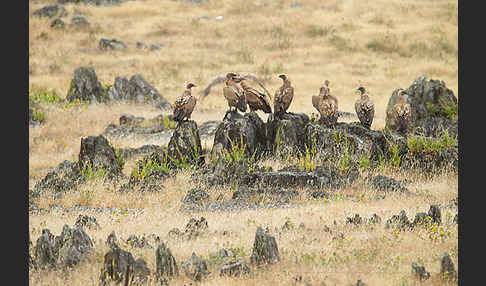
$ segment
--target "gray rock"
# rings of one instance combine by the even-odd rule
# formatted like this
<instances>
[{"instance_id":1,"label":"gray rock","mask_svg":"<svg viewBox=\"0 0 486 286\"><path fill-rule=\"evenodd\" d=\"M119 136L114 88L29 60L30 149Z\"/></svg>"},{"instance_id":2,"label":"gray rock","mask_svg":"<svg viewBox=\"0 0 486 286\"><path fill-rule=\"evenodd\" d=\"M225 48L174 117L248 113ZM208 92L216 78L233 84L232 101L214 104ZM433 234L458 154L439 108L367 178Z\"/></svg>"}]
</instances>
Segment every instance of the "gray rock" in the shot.
<instances>
[{"instance_id":1,"label":"gray rock","mask_svg":"<svg viewBox=\"0 0 486 286\"><path fill-rule=\"evenodd\" d=\"M78 166L78 163L65 160L59 164L56 168L48 172L46 176L35 184L33 192L34 194L38 194L44 190L52 190L57 193L65 192L74 188L84 182L87 179L82 175Z\"/></svg>"},{"instance_id":2,"label":"gray rock","mask_svg":"<svg viewBox=\"0 0 486 286\"><path fill-rule=\"evenodd\" d=\"M378 191L387 193L390 192L396 192L404 194L408 194L410 193L408 189L402 186L402 184L398 181L392 178L387 177L383 175L377 175L368 179L369 182L372 187Z\"/></svg>"},{"instance_id":3,"label":"gray rock","mask_svg":"<svg viewBox=\"0 0 486 286\"><path fill-rule=\"evenodd\" d=\"M299 152L305 153L305 127L308 122L309 124L309 117L303 113L284 113L277 119L273 113L269 116L266 124L267 132L267 148L280 156L290 154L288 155L294 154L295 155Z\"/></svg>"},{"instance_id":4,"label":"gray rock","mask_svg":"<svg viewBox=\"0 0 486 286\"><path fill-rule=\"evenodd\" d=\"M400 230L411 230L413 227L413 225L409 220L404 210L401 210L399 214L400 215L392 215L392 217L391 218L387 220L385 227L386 229L394 227L396 227Z\"/></svg>"},{"instance_id":5,"label":"gray rock","mask_svg":"<svg viewBox=\"0 0 486 286\"><path fill-rule=\"evenodd\" d=\"M112 247L116 244L118 244L118 240L114 231L112 231L107 238L106 242L105 242L107 246L111 248Z\"/></svg>"},{"instance_id":6,"label":"gray rock","mask_svg":"<svg viewBox=\"0 0 486 286\"><path fill-rule=\"evenodd\" d=\"M454 264L450 256L447 252L444 252L441 259L441 265L440 274L442 275L443 279L451 280L455 280L457 277L457 273L455 269Z\"/></svg>"},{"instance_id":7,"label":"gray rock","mask_svg":"<svg viewBox=\"0 0 486 286\"><path fill-rule=\"evenodd\" d=\"M35 248L35 265L40 268L54 268L57 263L57 258L54 243L55 245L55 240L54 236L50 233L49 229L43 229L42 234L37 240Z\"/></svg>"},{"instance_id":8,"label":"gray rock","mask_svg":"<svg viewBox=\"0 0 486 286\"><path fill-rule=\"evenodd\" d=\"M81 169L90 166L94 172L101 170L105 173L107 179L117 179L123 177L122 168L119 163L114 149L106 138L102 134L97 136L90 136L81 138L80 152L78 156L78 164Z\"/></svg>"},{"instance_id":9,"label":"gray rock","mask_svg":"<svg viewBox=\"0 0 486 286\"><path fill-rule=\"evenodd\" d=\"M423 212L420 212L416 213L415 217L412 223L415 226L424 226L426 224L427 220L427 213Z\"/></svg>"},{"instance_id":10,"label":"gray rock","mask_svg":"<svg viewBox=\"0 0 486 286\"><path fill-rule=\"evenodd\" d=\"M353 217L347 217L346 219L346 223L351 224L358 225L365 221L364 220L360 215L356 213Z\"/></svg>"},{"instance_id":11,"label":"gray rock","mask_svg":"<svg viewBox=\"0 0 486 286\"><path fill-rule=\"evenodd\" d=\"M116 77L113 85L108 91L108 98L111 100L123 100L130 101L138 103L147 103L155 105L158 108L165 111L171 111L172 107L170 103L152 86L140 75L137 74L132 76L129 81L126 77Z\"/></svg>"},{"instance_id":12,"label":"gray rock","mask_svg":"<svg viewBox=\"0 0 486 286\"><path fill-rule=\"evenodd\" d=\"M115 39L113 39L101 38L99 42L99 49L104 50L121 50L126 48L126 46L122 41Z\"/></svg>"},{"instance_id":13,"label":"gray rock","mask_svg":"<svg viewBox=\"0 0 486 286\"><path fill-rule=\"evenodd\" d=\"M430 278L430 273L426 271L424 266L421 266L419 265L415 262L413 262L412 265L412 272L420 281L424 281Z\"/></svg>"},{"instance_id":14,"label":"gray rock","mask_svg":"<svg viewBox=\"0 0 486 286\"><path fill-rule=\"evenodd\" d=\"M195 281L201 281L210 274L207 267L206 261L201 259L193 252L190 258L183 264L182 263L182 267L186 276L191 279Z\"/></svg>"},{"instance_id":15,"label":"gray rock","mask_svg":"<svg viewBox=\"0 0 486 286\"><path fill-rule=\"evenodd\" d=\"M443 81L430 79L428 81L423 75L414 81L410 87L404 91L409 96L407 98L411 108L411 117L410 128L426 136L438 136L444 127L453 136L457 135L457 118L448 118L447 111L452 109L457 108L457 99L452 90L448 89ZM386 111L386 122L385 129L394 130L396 124L391 115L393 107L397 100L398 90L395 90L389 100ZM430 119L434 117L439 119Z\"/></svg>"},{"instance_id":16,"label":"gray rock","mask_svg":"<svg viewBox=\"0 0 486 286\"><path fill-rule=\"evenodd\" d=\"M221 122L222 121L209 121L205 122L198 127L199 131L201 137L205 136L209 137L210 136L214 136L218 126Z\"/></svg>"},{"instance_id":17,"label":"gray rock","mask_svg":"<svg viewBox=\"0 0 486 286\"><path fill-rule=\"evenodd\" d=\"M101 84L98 80L97 76L93 67L78 67L74 73L74 77L71 81L70 87L66 96L66 101L71 102L78 100L92 102L105 102L106 100L103 89Z\"/></svg>"},{"instance_id":18,"label":"gray rock","mask_svg":"<svg viewBox=\"0 0 486 286\"><path fill-rule=\"evenodd\" d=\"M161 44L151 44L149 49L152 50L158 50L162 48L164 46Z\"/></svg>"},{"instance_id":19,"label":"gray rock","mask_svg":"<svg viewBox=\"0 0 486 286\"><path fill-rule=\"evenodd\" d=\"M57 5L51 5L45 6L33 12L33 16L42 17L47 17L51 18L56 16L60 17L64 17L67 16L67 12L65 8L61 5L55 4Z\"/></svg>"},{"instance_id":20,"label":"gray rock","mask_svg":"<svg viewBox=\"0 0 486 286\"><path fill-rule=\"evenodd\" d=\"M166 276L172 277L173 276L178 276L179 274L177 263L170 250L164 243L161 243L157 249L155 254L156 258L156 273L158 278Z\"/></svg>"},{"instance_id":21,"label":"gray rock","mask_svg":"<svg viewBox=\"0 0 486 286\"><path fill-rule=\"evenodd\" d=\"M142 258L137 258L139 259L136 259L133 266L133 270L134 274L131 280L130 280L133 284L142 283L146 283L146 282L151 273L146 261Z\"/></svg>"},{"instance_id":22,"label":"gray rock","mask_svg":"<svg viewBox=\"0 0 486 286\"><path fill-rule=\"evenodd\" d=\"M122 114L119 119L119 125L136 125L142 123L145 119L142 117L136 117L130 114Z\"/></svg>"},{"instance_id":23,"label":"gray rock","mask_svg":"<svg viewBox=\"0 0 486 286\"><path fill-rule=\"evenodd\" d=\"M253 246L253 250L250 258L251 264L257 264L255 265L266 264L272 264L276 262L276 261L280 261L280 257L277 244L275 238L269 234L268 227L265 232L262 227L258 227L256 232Z\"/></svg>"},{"instance_id":24,"label":"gray rock","mask_svg":"<svg viewBox=\"0 0 486 286\"><path fill-rule=\"evenodd\" d=\"M127 273L131 277L133 277L135 260L130 252L126 251L122 249L115 243L111 245L110 249L104 256L103 265L101 271L100 278L101 284L106 285L110 281L122 282Z\"/></svg>"},{"instance_id":25,"label":"gray rock","mask_svg":"<svg viewBox=\"0 0 486 286\"><path fill-rule=\"evenodd\" d=\"M59 259L60 265L72 267L72 266L76 265L89 254L93 251L94 247L93 243L90 237L86 234L81 226L76 227L73 229L68 226L69 225L64 225L62 233L57 237L55 239L55 245Z\"/></svg>"},{"instance_id":26,"label":"gray rock","mask_svg":"<svg viewBox=\"0 0 486 286\"><path fill-rule=\"evenodd\" d=\"M373 224L377 224L381 223L381 217L376 214L374 214L370 217L369 222L369 223Z\"/></svg>"},{"instance_id":27,"label":"gray rock","mask_svg":"<svg viewBox=\"0 0 486 286\"><path fill-rule=\"evenodd\" d=\"M198 188L193 188L188 191L186 195L181 202L184 204L202 206L204 200L208 198L209 198L209 194L203 190Z\"/></svg>"},{"instance_id":28,"label":"gray rock","mask_svg":"<svg viewBox=\"0 0 486 286\"><path fill-rule=\"evenodd\" d=\"M236 259L230 259L225 262L222 266L220 270L220 276L239 276L250 273L250 268L243 258L238 258Z\"/></svg>"},{"instance_id":29,"label":"gray rock","mask_svg":"<svg viewBox=\"0 0 486 286\"><path fill-rule=\"evenodd\" d=\"M197 125L194 121L190 120L191 121L183 121L178 123L170 140L168 144L168 154L171 158L171 162L175 164L175 167L180 167L176 164L184 163L192 165L202 165L204 162L204 157L202 157L202 150L201 141L198 130ZM179 163L175 163L176 160Z\"/></svg>"},{"instance_id":30,"label":"gray rock","mask_svg":"<svg viewBox=\"0 0 486 286\"><path fill-rule=\"evenodd\" d=\"M224 149L227 151L231 151L233 146L239 146L243 143L245 150L245 157L250 158L255 154L254 158L258 159L263 154L266 149L266 130L264 122L261 120L255 112L246 113L242 115L236 112L228 112L217 128L214 139L213 148L211 152L211 158L217 158L221 156L220 152Z\"/></svg>"}]
</instances>

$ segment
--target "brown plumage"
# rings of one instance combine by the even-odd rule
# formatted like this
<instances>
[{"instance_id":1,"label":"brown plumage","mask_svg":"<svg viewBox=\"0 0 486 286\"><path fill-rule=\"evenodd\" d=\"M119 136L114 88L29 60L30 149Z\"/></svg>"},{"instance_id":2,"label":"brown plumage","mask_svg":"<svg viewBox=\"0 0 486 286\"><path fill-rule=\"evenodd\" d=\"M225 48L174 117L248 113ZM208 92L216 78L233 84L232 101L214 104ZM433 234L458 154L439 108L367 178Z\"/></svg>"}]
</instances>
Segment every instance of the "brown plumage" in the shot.
<instances>
[{"instance_id":1,"label":"brown plumage","mask_svg":"<svg viewBox=\"0 0 486 286\"><path fill-rule=\"evenodd\" d=\"M254 88L249 86L246 82L246 78L242 77L241 76L241 80L240 84L244 91L244 95L251 112L258 110L261 110L266 113L272 113L271 104L269 96L262 92L261 92Z\"/></svg>"},{"instance_id":2,"label":"brown plumage","mask_svg":"<svg viewBox=\"0 0 486 286\"><path fill-rule=\"evenodd\" d=\"M227 73L226 78L225 86L223 88L223 94L227 101L230 111L232 111L231 108L234 107L236 112L237 108L242 112L246 112L247 106L246 99L244 95L243 89L236 84L241 81L237 74L233 73Z\"/></svg>"},{"instance_id":3,"label":"brown plumage","mask_svg":"<svg viewBox=\"0 0 486 286\"><path fill-rule=\"evenodd\" d=\"M329 82L330 81L326 80L324 85L320 88L320 92L318 96L312 96L312 103L313 105L321 115L320 119L323 123L329 127L333 126L337 123L338 115L339 117L338 110L338 103L337 98L330 95Z\"/></svg>"},{"instance_id":4,"label":"brown plumage","mask_svg":"<svg viewBox=\"0 0 486 286\"><path fill-rule=\"evenodd\" d=\"M410 105L407 101L407 99L404 95L404 90L400 89L398 93L397 102L393 107L393 111L392 113L394 120L395 118L396 126L396 130L401 133L405 133L407 132L411 114Z\"/></svg>"},{"instance_id":5,"label":"brown plumage","mask_svg":"<svg viewBox=\"0 0 486 286\"><path fill-rule=\"evenodd\" d=\"M181 121L185 118L190 119L192 113L196 104L197 100L191 93L191 88L196 86L194 84L191 83L187 84L186 89L181 95L177 97L175 103L174 102L173 120L176 121Z\"/></svg>"},{"instance_id":6,"label":"brown plumage","mask_svg":"<svg viewBox=\"0 0 486 286\"><path fill-rule=\"evenodd\" d=\"M358 117L362 125L369 129L370 129L374 116L375 111L374 107L374 103L370 99L368 94L364 87L359 87L357 90L360 96L360 97L355 103L355 110Z\"/></svg>"},{"instance_id":7,"label":"brown plumage","mask_svg":"<svg viewBox=\"0 0 486 286\"><path fill-rule=\"evenodd\" d=\"M277 90L276 91L274 97L274 113L278 116L286 112L290 105L292 101L294 94L294 89L291 85L291 83L289 79L285 74L282 74L278 76L283 80L283 83L281 87Z\"/></svg>"}]
</instances>

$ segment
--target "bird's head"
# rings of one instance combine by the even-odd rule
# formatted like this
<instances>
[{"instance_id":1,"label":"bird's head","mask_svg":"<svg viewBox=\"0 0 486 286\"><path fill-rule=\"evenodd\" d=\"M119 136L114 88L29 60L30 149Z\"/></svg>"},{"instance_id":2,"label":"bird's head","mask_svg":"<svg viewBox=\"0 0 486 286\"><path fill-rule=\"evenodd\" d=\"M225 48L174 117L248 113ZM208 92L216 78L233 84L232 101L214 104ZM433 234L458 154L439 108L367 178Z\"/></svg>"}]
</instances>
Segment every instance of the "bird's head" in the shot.
<instances>
[{"instance_id":1,"label":"bird's head","mask_svg":"<svg viewBox=\"0 0 486 286\"><path fill-rule=\"evenodd\" d=\"M325 86L329 86L329 82L330 84L329 80L325 80L325 83L324 81Z\"/></svg>"},{"instance_id":2,"label":"bird's head","mask_svg":"<svg viewBox=\"0 0 486 286\"><path fill-rule=\"evenodd\" d=\"M196 85L192 83L188 83L186 87L187 89L191 89L192 87L196 87Z\"/></svg>"},{"instance_id":3,"label":"bird's head","mask_svg":"<svg viewBox=\"0 0 486 286\"><path fill-rule=\"evenodd\" d=\"M287 78L288 77L284 74L280 74L279 77L280 78L283 80L286 80Z\"/></svg>"},{"instance_id":4,"label":"bird's head","mask_svg":"<svg viewBox=\"0 0 486 286\"><path fill-rule=\"evenodd\" d=\"M360 92L360 94L364 94L366 90L365 89L365 88L361 86L356 90Z\"/></svg>"}]
</instances>

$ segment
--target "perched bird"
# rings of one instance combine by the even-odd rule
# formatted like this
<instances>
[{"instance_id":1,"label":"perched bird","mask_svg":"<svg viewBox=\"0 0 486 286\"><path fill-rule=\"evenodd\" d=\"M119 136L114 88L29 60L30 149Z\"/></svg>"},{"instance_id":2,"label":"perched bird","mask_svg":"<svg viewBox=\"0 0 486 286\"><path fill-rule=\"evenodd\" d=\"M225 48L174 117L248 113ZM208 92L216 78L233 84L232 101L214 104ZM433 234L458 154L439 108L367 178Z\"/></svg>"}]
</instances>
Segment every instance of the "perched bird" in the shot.
<instances>
[{"instance_id":1,"label":"perched bird","mask_svg":"<svg viewBox=\"0 0 486 286\"><path fill-rule=\"evenodd\" d=\"M410 119L411 115L410 105L407 101L407 99L404 95L404 90L400 89L398 93L397 102L393 107L393 111L392 113L394 120L395 118L396 126L396 130L401 133L405 134L407 132Z\"/></svg>"},{"instance_id":2,"label":"perched bird","mask_svg":"<svg viewBox=\"0 0 486 286\"><path fill-rule=\"evenodd\" d=\"M197 86L192 83L188 83L190 84L187 84L186 89L181 95L177 97L174 104L173 119L175 121L181 121L185 118L190 119L192 113L196 104L197 100L191 93L191 88Z\"/></svg>"},{"instance_id":3,"label":"perched bird","mask_svg":"<svg viewBox=\"0 0 486 286\"><path fill-rule=\"evenodd\" d=\"M231 107L235 107L235 112L238 108L241 112L246 112L247 106L246 98L244 95L243 89L239 86L237 84L241 79L237 74L233 73L228 73L226 76L226 80L225 85L223 88L223 94L227 101L231 113Z\"/></svg>"},{"instance_id":4,"label":"perched bird","mask_svg":"<svg viewBox=\"0 0 486 286\"><path fill-rule=\"evenodd\" d=\"M271 105L269 96L249 86L246 82L246 77L240 77L240 84L244 91L244 95L251 112L258 110L261 110L266 113L272 113Z\"/></svg>"},{"instance_id":5,"label":"perched bird","mask_svg":"<svg viewBox=\"0 0 486 286\"><path fill-rule=\"evenodd\" d=\"M329 127L331 127L335 125L339 116L338 111L337 99L330 95L329 82L330 81L326 80L324 85L320 88L320 92L318 96L312 96L312 103L313 105L321 115L320 121Z\"/></svg>"},{"instance_id":6,"label":"perched bird","mask_svg":"<svg viewBox=\"0 0 486 286\"><path fill-rule=\"evenodd\" d=\"M278 116L286 112L290 105L292 101L294 94L294 89L291 85L291 83L289 79L285 74L282 74L278 76L283 80L283 83L281 87L277 90L276 90L274 98L274 112L276 116Z\"/></svg>"},{"instance_id":7,"label":"perched bird","mask_svg":"<svg viewBox=\"0 0 486 286\"><path fill-rule=\"evenodd\" d=\"M374 106L374 104L369 97L369 96L364 87L359 87L357 90L360 97L356 102L355 105L355 110L358 117L362 125L369 129L370 129L374 116L375 111Z\"/></svg>"}]
</instances>

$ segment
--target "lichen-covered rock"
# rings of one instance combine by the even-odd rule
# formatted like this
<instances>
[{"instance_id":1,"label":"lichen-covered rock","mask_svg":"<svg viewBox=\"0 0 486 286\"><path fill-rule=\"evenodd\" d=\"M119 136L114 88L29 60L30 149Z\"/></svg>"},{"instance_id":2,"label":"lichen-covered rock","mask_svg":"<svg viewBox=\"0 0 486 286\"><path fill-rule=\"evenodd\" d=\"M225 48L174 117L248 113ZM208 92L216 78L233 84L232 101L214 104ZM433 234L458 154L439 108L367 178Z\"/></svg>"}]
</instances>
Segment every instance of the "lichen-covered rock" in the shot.
<instances>
[{"instance_id":1,"label":"lichen-covered rock","mask_svg":"<svg viewBox=\"0 0 486 286\"><path fill-rule=\"evenodd\" d=\"M101 84L98 80L96 73L93 67L78 67L74 72L74 77L71 82L66 98L67 102L72 102L76 100L91 102L106 102L106 99L103 88Z\"/></svg>"},{"instance_id":2,"label":"lichen-covered rock","mask_svg":"<svg viewBox=\"0 0 486 286\"><path fill-rule=\"evenodd\" d=\"M277 119L273 114L269 115L266 125L267 133L267 149L273 151L276 155L295 154L299 152L305 152L305 127L308 122L309 124L309 117L303 113L286 113L281 116L282 117Z\"/></svg>"},{"instance_id":3,"label":"lichen-covered rock","mask_svg":"<svg viewBox=\"0 0 486 286\"><path fill-rule=\"evenodd\" d=\"M165 243L161 243L157 249L155 254L156 258L156 273L158 278L166 276L172 277L173 276L178 276L179 274L177 263L169 248L166 247Z\"/></svg>"},{"instance_id":4,"label":"lichen-covered rock","mask_svg":"<svg viewBox=\"0 0 486 286\"><path fill-rule=\"evenodd\" d=\"M151 85L140 75L136 74L131 77L129 81L126 77L116 77L113 85L108 91L108 98L111 100L136 102L137 103L146 103L155 105L158 108L165 111L173 110L171 104L160 94L158 90Z\"/></svg>"},{"instance_id":5,"label":"lichen-covered rock","mask_svg":"<svg viewBox=\"0 0 486 286\"><path fill-rule=\"evenodd\" d=\"M77 162L72 162L65 160L52 170L42 179L36 183L34 187L33 194L35 195L44 190L52 190L57 193L65 192L74 188L86 180L85 176L81 174L80 169Z\"/></svg>"},{"instance_id":6,"label":"lichen-covered rock","mask_svg":"<svg viewBox=\"0 0 486 286\"><path fill-rule=\"evenodd\" d=\"M204 157L202 157L202 148L199 133L196 122L192 121L183 121L178 123L170 140L168 144L168 154L171 158L171 162L177 167L178 164L191 164L202 165L204 162Z\"/></svg>"},{"instance_id":7,"label":"lichen-covered rock","mask_svg":"<svg viewBox=\"0 0 486 286\"><path fill-rule=\"evenodd\" d=\"M33 16L43 17L47 17L51 18L56 16L60 17L64 17L67 16L67 12L65 8L61 5L55 4L56 5L51 5L45 6L33 12Z\"/></svg>"},{"instance_id":8,"label":"lichen-covered rock","mask_svg":"<svg viewBox=\"0 0 486 286\"><path fill-rule=\"evenodd\" d=\"M387 193L390 192L395 192L399 193L406 194L410 193L408 189L403 186L400 182L392 178L387 177L379 174L380 175L373 176L367 179L372 187L378 191Z\"/></svg>"},{"instance_id":9,"label":"lichen-covered rock","mask_svg":"<svg viewBox=\"0 0 486 286\"><path fill-rule=\"evenodd\" d=\"M120 165L118 157L114 149L106 138L103 135L91 136L81 138L80 152L78 155L78 164L82 169L91 168L93 172L102 171L108 179L116 179L124 176L122 172L122 166Z\"/></svg>"},{"instance_id":10,"label":"lichen-covered rock","mask_svg":"<svg viewBox=\"0 0 486 286\"><path fill-rule=\"evenodd\" d=\"M104 256L104 258L100 276L100 280L104 286L111 281L121 282L125 276L127 272L127 266L130 265L128 273L131 277L133 273L133 267L135 263L135 259L131 253L122 249L115 243L110 245L110 249Z\"/></svg>"},{"instance_id":11,"label":"lichen-covered rock","mask_svg":"<svg viewBox=\"0 0 486 286\"><path fill-rule=\"evenodd\" d=\"M54 243L55 245L55 239L54 235L50 233L49 229L43 229L41 236L37 240L35 248L35 263L37 267L42 268L52 268L56 266L57 262L57 258Z\"/></svg>"},{"instance_id":12,"label":"lichen-covered rock","mask_svg":"<svg viewBox=\"0 0 486 286\"><path fill-rule=\"evenodd\" d=\"M90 25L88 21L87 21L85 17L81 16L76 16L71 19L71 21L72 25L79 28L84 28L89 26Z\"/></svg>"},{"instance_id":13,"label":"lichen-covered rock","mask_svg":"<svg viewBox=\"0 0 486 286\"><path fill-rule=\"evenodd\" d=\"M182 263L182 267L186 276L191 279L195 281L201 281L210 274L207 267L206 261L201 259L193 252L190 258L183 264Z\"/></svg>"},{"instance_id":14,"label":"lichen-covered rock","mask_svg":"<svg viewBox=\"0 0 486 286\"><path fill-rule=\"evenodd\" d=\"M415 131L420 134L434 137L439 136L443 129L447 130L451 136L457 136L457 107L458 101L452 90L446 87L445 83L440 80L427 79L423 75L414 81L411 86L406 89L404 93L408 95L407 100L410 105L411 113L410 129ZM395 130L396 123L392 115L393 104L396 104L398 95L398 89L391 94L386 110L385 129L391 130Z\"/></svg>"},{"instance_id":15,"label":"lichen-covered rock","mask_svg":"<svg viewBox=\"0 0 486 286\"><path fill-rule=\"evenodd\" d=\"M211 158L218 158L224 150L231 153L232 147L244 149L245 157L249 158L253 157L258 159L266 150L266 131L265 124L258 115L254 112L247 113L243 115L236 112L228 112L219 125L215 133L213 148L211 152Z\"/></svg>"},{"instance_id":16,"label":"lichen-covered rock","mask_svg":"<svg viewBox=\"0 0 486 286\"><path fill-rule=\"evenodd\" d=\"M433 204L432 206L431 204L427 215L431 217L431 222L434 223L441 225L440 224L442 223L440 206L436 204Z\"/></svg>"},{"instance_id":17,"label":"lichen-covered rock","mask_svg":"<svg viewBox=\"0 0 486 286\"><path fill-rule=\"evenodd\" d=\"M268 228L264 231L262 227L258 227L255 235L255 239L253 245L253 250L250 258L251 264L257 264L255 265L266 264L272 264L276 262L276 261L280 261L280 256L277 244L274 236L270 236Z\"/></svg>"},{"instance_id":18,"label":"lichen-covered rock","mask_svg":"<svg viewBox=\"0 0 486 286\"><path fill-rule=\"evenodd\" d=\"M84 232L83 228L79 226L72 229L68 225L64 225L62 232L59 236L55 238L55 246L57 255L59 258L59 264L63 266L69 266L71 267L78 264L84 258L90 253L92 252L94 246L92 241L90 237Z\"/></svg>"},{"instance_id":19,"label":"lichen-covered rock","mask_svg":"<svg viewBox=\"0 0 486 286\"><path fill-rule=\"evenodd\" d=\"M392 215L392 217L386 221L385 227L386 229L390 228L395 227L400 230L411 230L413 227L413 225L409 220L404 210L401 210L399 214L400 215Z\"/></svg>"},{"instance_id":20,"label":"lichen-covered rock","mask_svg":"<svg viewBox=\"0 0 486 286\"><path fill-rule=\"evenodd\" d=\"M241 275L250 273L250 268L243 258L238 258L236 259L228 259L222 266L220 270L220 276L241 276Z\"/></svg>"}]
</instances>

